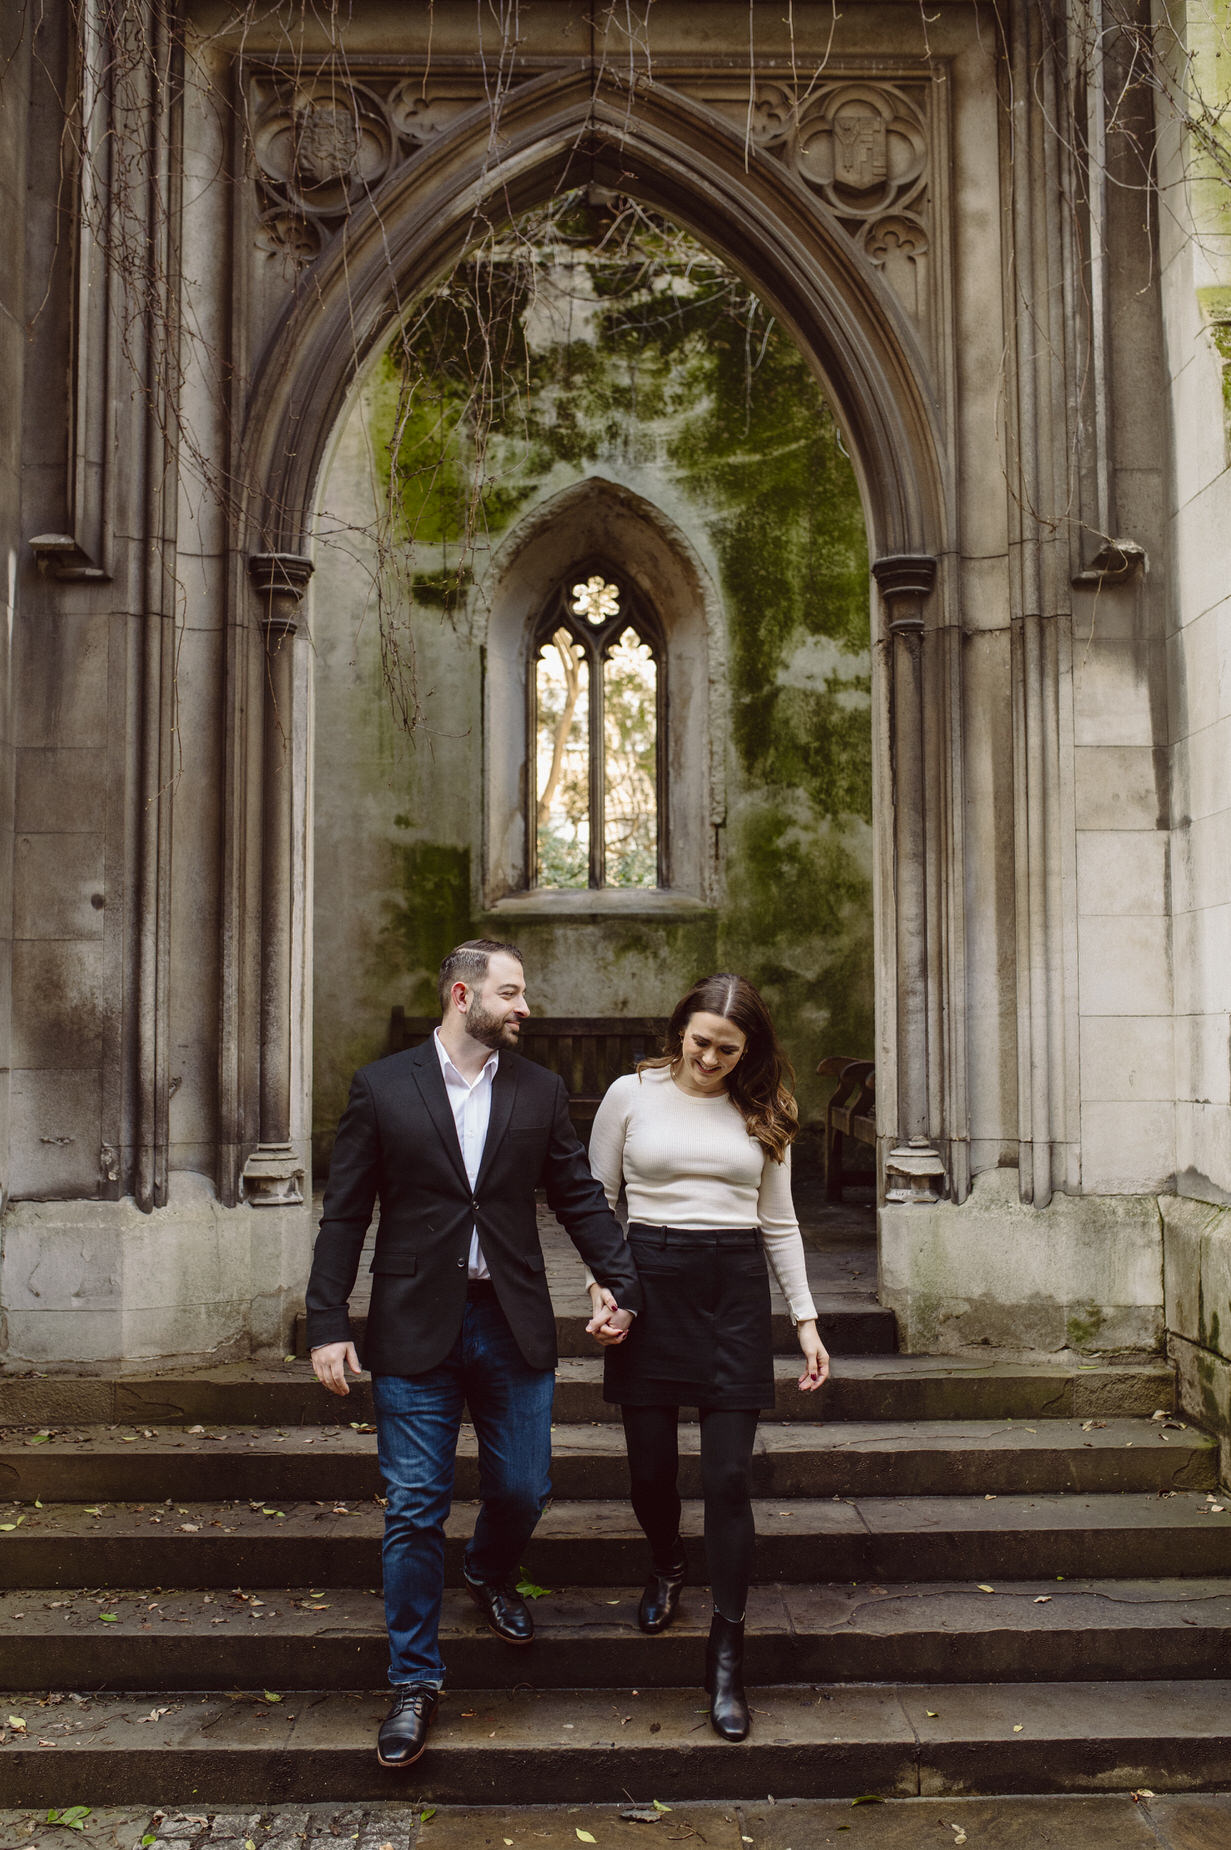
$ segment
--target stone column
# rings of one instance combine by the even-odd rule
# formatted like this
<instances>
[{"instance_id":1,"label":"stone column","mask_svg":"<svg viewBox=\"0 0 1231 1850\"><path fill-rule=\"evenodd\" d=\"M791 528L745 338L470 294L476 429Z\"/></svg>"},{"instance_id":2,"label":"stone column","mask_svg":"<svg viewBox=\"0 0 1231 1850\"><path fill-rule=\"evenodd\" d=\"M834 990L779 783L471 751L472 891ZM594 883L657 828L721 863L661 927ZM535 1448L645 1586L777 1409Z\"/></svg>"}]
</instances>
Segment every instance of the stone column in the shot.
<instances>
[{"instance_id":1,"label":"stone column","mask_svg":"<svg viewBox=\"0 0 1231 1850\"><path fill-rule=\"evenodd\" d=\"M936 560L928 555L890 555L875 561L872 570L885 604L888 651L892 782L894 893L896 936L896 1139L886 1156L886 1201L928 1205L941 1199L946 1190L945 1165L932 1137L932 1102L929 1096L929 976L927 844L923 692L924 606L935 584Z\"/></svg>"},{"instance_id":2,"label":"stone column","mask_svg":"<svg viewBox=\"0 0 1231 1850\"><path fill-rule=\"evenodd\" d=\"M303 596L313 569L312 560L294 553L258 553L248 558L249 576L260 598L264 656L262 829L261 1030L259 1101L259 1142L245 1163L243 1174L244 1197L253 1207L282 1207L303 1202L303 1161L291 1142L292 924L294 865L292 830L293 773L291 739L294 648Z\"/></svg>"}]
</instances>

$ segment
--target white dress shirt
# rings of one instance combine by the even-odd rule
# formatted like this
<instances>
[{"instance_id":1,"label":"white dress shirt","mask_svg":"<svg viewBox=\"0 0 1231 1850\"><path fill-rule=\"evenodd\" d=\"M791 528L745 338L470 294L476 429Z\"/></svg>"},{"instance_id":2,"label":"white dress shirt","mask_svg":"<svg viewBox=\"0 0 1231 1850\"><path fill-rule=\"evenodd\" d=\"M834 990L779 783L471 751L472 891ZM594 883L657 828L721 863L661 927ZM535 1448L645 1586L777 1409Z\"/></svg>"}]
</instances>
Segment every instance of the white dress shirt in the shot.
<instances>
[{"instance_id":1,"label":"white dress shirt","mask_svg":"<svg viewBox=\"0 0 1231 1850\"><path fill-rule=\"evenodd\" d=\"M467 1081L454 1065L436 1028L433 1038L455 1123L466 1175L473 1191L481 1164L490 1120L492 1085L498 1066L499 1053L494 1050L473 1082ZM477 1227L472 1228L467 1275L472 1279L487 1279L490 1275L480 1246Z\"/></svg>"}]
</instances>

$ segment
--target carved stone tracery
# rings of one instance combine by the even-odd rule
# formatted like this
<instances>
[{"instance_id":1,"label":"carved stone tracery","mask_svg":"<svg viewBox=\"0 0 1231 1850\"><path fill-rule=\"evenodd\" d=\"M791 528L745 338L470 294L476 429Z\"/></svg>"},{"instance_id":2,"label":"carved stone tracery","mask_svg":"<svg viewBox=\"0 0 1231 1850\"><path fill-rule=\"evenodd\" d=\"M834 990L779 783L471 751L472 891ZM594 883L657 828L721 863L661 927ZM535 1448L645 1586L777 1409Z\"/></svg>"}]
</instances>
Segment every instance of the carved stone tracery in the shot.
<instances>
[{"instance_id":1,"label":"carved stone tracery","mask_svg":"<svg viewBox=\"0 0 1231 1850\"><path fill-rule=\"evenodd\" d=\"M762 84L756 94L750 121L751 139L763 152L782 160L823 202L878 268L913 319L924 320L927 308L926 261L930 243L929 136L923 110L902 86L857 80L821 86L798 101L781 83Z\"/></svg>"},{"instance_id":2,"label":"carved stone tracery","mask_svg":"<svg viewBox=\"0 0 1231 1850\"><path fill-rule=\"evenodd\" d=\"M260 245L303 263L312 261L355 206L373 193L391 172L452 123L458 115L483 98L481 78L429 86L419 77L351 83L325 69L316 75L291 77L264 70L252 78L249 95L252 142L261 212Z\"/></svg>"},{"instance_id":3,"label":"carved stone tracery","mask_svg":"<svg viewBox=\"0 0 1231 1850\"><path fill-rule=\"evenodd\" d=\"M749 109L747 78L716 80L679 74L665 83L721 116L763 156L783 162L866 253L912 317L922 323L928 315L928 254L932 239L929 169L934 151L928 125L927 84L846 78L811 86L801 98L782 80L759 82ZM466 111L485 102L482 73L369 77L349 83L329 70L291 76L266 68L253 75L249 88L253 148L261 210L260 244L300 264L313 261L352 209Z\"/></svg>"}]
</instances>

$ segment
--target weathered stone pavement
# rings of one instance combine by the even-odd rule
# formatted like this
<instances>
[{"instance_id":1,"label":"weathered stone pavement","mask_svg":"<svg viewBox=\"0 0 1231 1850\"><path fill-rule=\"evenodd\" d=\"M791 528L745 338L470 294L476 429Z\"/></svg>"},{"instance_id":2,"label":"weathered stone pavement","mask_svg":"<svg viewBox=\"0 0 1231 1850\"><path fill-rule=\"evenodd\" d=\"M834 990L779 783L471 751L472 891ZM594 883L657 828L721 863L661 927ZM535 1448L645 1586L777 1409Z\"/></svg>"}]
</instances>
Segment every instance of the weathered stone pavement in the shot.
<instances>
[{"instance_id":1,"label":"weathered stone pavement","mask_svg":"<svg viewBox=\"0 0 1231 1850\"><path fill-rule=\"evenodd\" d=\"M661 1850L680 1845L706 1850L939 1850L949 1846L971 1850L1225 1850L1231 1842L1231 1796L1220 1794L1169 1796L1117 1794L1052 1798L1020 1797L893 1800L881 1803L765 1800L746 1804L672 1804L668 1798L636 1805L529 1808L424 1807L414 1803L340 1807L321 1805L265 1810L197 1806L188 1809L102 1808L90 1812L80 1832L47 1822L46 1812L0 1811L0 1845L5 1850L67 1850L74 1841L94 1850L140 1850L141 1846L175 1845L175 1849L290 1850L481 1850L575 1850L591 1840L598 1850Z\"/></svg>"}]
</instances>

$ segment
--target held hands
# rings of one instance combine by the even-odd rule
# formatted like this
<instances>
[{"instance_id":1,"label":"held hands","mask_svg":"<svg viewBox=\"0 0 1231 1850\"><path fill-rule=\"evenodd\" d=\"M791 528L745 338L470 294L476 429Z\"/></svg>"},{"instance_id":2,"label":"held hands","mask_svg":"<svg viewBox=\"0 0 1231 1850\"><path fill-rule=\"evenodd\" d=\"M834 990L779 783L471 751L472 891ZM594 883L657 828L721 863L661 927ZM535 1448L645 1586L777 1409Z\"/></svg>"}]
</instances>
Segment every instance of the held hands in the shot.
<instances>
[{"instance_id":1,"label":"held hands","mask_svg":"<svg viewBox=\"0 0 1231 1850\"><path fill-rule=\"evenodd\" d=\"M602 1346L612 1346L623 1342L633 1320L631 1312L618 1308L613 1294L605 1287L595 1283L589 1287L593 1314L586 1326L587 1333L593 1335Z\"/></svg>"},{"instance_id":2,"label":"held hands","mask_svg":"<svg viewBox=\"0 0 1231 1850\"><path fill-rule=\"evenodd\" d=\"M820 1387L829 1376L830 1368L830 1358L819 1337L815 1320L806 1320L797 1324L797 1334L801 1350L805 1359L805 1368L798 1381L798 1387L804 1391L814 1390Z\"/></svg>"},{"instance_id":3,"label":"held hands","mask_svg":"<svg viewBox=\"0 0 1231 1850\"><path fill-rule=\"evenodd\" d=\"M331 1392L340 1396L348 1396L350 1389L344 1377L347 1368L356 1375L360 1373L360 1365L354 1343L340 1341L315 1347L311 1353L312 1364L318 1380Z\"/></svg>"}]
</instances>

